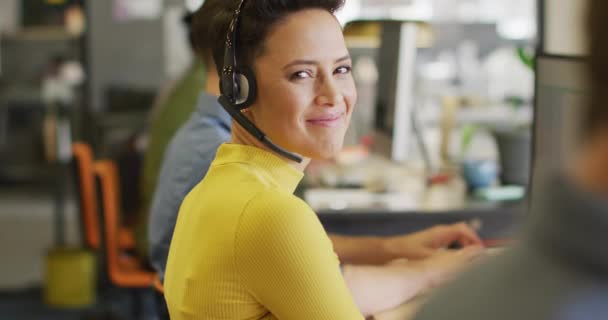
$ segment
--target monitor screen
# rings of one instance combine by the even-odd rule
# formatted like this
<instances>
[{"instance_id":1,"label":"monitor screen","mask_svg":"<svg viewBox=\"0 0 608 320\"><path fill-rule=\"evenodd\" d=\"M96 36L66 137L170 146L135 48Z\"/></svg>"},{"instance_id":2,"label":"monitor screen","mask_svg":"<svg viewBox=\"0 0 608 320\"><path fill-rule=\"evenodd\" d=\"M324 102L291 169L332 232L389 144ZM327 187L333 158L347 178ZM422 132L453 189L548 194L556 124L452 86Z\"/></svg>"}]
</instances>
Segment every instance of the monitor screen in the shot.
<instances>
[{"instance_id":1,"label":"monitor screen","mask_svg":"<svg viewBox=\"0 0 608 320\"><path fill-rule=\"evenodd\" d=\"M567 166L577 153L577 149L580 145L579 139L581 134L580 125L584 109L587 103L589 88L587 83L585 59L579 58L546 55L542 55L537 58L535 119L534 130L534 145L532 169L532 185L531 196L533 205L535 191L551 173Z\"/></svg>"}]
</instances>

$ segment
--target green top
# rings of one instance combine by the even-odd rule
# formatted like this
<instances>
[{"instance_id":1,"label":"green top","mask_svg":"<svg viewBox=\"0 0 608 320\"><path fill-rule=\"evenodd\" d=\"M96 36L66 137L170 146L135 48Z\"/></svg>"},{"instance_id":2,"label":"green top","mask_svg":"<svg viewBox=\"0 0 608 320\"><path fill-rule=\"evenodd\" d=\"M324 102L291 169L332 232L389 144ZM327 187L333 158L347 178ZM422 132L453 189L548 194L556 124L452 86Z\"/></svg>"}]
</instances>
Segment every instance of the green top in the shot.
<instances>
[{"instance_id":1,"label":"green top","mask_svg":"<svg viewBox=\"0 0 608 320\"><path fill-rule=\"evenodd\" d=\"M189 118L196 107L198 98L204 88L206 80L205 65L197 60L184 75L168 92L153 109L148 131L149 143L144 156L143 170L140 183L141 197L141 203L136 233L137 249L141 256L147 256L147 227L151 202L153 198L159 173L167 146L177 131Z\"/></svg>"}]
</instances>

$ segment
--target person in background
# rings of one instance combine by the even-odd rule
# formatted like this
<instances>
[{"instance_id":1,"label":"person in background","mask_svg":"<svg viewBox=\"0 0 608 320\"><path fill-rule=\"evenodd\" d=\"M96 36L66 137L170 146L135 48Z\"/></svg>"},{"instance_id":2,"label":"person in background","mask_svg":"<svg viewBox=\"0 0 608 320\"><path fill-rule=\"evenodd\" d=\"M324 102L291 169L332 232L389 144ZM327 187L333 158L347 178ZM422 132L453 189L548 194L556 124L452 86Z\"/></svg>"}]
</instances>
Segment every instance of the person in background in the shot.
<instances>
[{"instance_id":1,"label":"person in background","mask_svg":"<svg viewBox=\"0 0 608 320\"><path fill-rule=\"evenodd\" d=\"M149 224L149 214L162 162L167 146L177 131L190 117L196 108L198 97L206 82L206 69L204 60L195 57L191 65L180 79L170 85L159 93L156 104L151 110L147 136L147 146L144 155L142 172L139 184L141 202L136 220L136 241L138 255L143 258L147 257L148 253L147 229ZM191 24L193 13L187 13L184 17L183 21L188 31L189 42L194 52Z\"/></svg>"},{"instance_id":2,"label":"person in background","mask_svg":"<svg viewBox=\"0 0 608 320\"><path fill-rule=\"evenodd\" d=\"M589 104L580 110L584 115L582 147L572 167L555 172L535 194L539 201L531 213L524 232L517 245L490 261L471 270L446 288L438 292L418 313L416 320L466 319L471 320L531 319L540 320L547 319L568 320L604 319L608 313L608 252L604 246L608 241L608 143L608 64L608 2L604 0L589 0L587 30L590 53L588 57L588 79L591 85Z\"/></svg>"},{"instance_id":3,"label":"person in background","mask_svg":"<svg viewBox=\"0 0 608 320\"><path fill-rule=\"evenodd\" d=\"M267 133L269 138L284 148L302 155L304 159L299 163L263 144L238 124L232 123L231 143L221 144L203 180L192 189L182 203L171 242L164 281L166 299L172 319L224 318L231 319L362 319L361 313L368 315L398 305L424 289L435 286L461 267L465 266L480 253L480 241L473 231L461 225L432 230L393 242L394 248L384 248L378 239L329 238L312 209L292 194L310 158L332 158L340 149L357 97L351 73L351 63L339 23L332 14L344 4L338 0L281 1L277 0L233 1L217 1L217 10L208 12L208 42L215 62L225 62L224 46L229 24L238 15L235 50L237 64L253 69L258 87L250 86L258 96L242 114ZM177 154L191 152L190 156L180 155L182 159L196 162L200 138L209 134L218 134L224 126L207 124L203 132L191 129L213 120L199 116L180 130L171 144L166 160L173 165L181 164L170 159ZM196 172L184 164L162 168L161 181L167 172L190 179ZM377 266L357 266L344 263L381 264L406 254L414 258L429 257L421 261ZM440 250L455 239L467 247L459 251ZM160 220L169 225L174 216ZM340 269L337 253L343 264ZM207 159L214 157L205 151Z\"/></svg>"}]
</instances>

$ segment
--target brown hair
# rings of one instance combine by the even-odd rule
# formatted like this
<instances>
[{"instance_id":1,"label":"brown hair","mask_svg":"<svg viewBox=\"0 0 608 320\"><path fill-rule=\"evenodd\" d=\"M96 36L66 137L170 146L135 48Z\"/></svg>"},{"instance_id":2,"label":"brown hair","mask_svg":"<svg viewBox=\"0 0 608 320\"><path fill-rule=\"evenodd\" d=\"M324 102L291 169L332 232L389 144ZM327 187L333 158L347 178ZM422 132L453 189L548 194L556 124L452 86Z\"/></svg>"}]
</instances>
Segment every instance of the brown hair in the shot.
<instances>
[{"instance_id":1,"label":"brown hair","mask_svg":"<svg viewBox=\"0 0 608 320\"><path fill-rule=\"evenodd\" d=\"M213 62L212 45L213 33L218 31L212 24L213 17L225 7L226 0L206 0L203 4L193 15L190 28L191 34L191 40L194 49L199 57L207 64Z\"/></svg>"},{"instance_id":2,"label":"brown hair","mask_svg":"<svg viewBox=\"0 0 608 320\"><path fill-rule=\"evenodd\" d=\"M263 51L263 45L270 29L290 14L301 10L317 8L325 10L333 14L343 6L345 0L246 0L239 19L239 27L236 39L236 53L238 65L251 67L254 59ZM221 8L214 10L208 22L210 27L205 40L207 44L206 48L210 47L219 73L223 64L224 48L228 29L240 0L220 0ZM196 42L202 41L204 37L199 37ZM204 5L213 0L207 0Z\"/></svg>"},{"instance_id":3,"label":"brown hair","mask_svg":"<svg viewBox=\"0 0 608 320\"><path fill-rule=\"evenodd\" d=\"M591 85L591 93L590 100L584 121L584 126L586 133L592 134L603 128L608 128L608 1L604 0L591 0L589 3L587 21L588 46L589 50L588 59L588 75Z\"/></svg>"}]
</instances>

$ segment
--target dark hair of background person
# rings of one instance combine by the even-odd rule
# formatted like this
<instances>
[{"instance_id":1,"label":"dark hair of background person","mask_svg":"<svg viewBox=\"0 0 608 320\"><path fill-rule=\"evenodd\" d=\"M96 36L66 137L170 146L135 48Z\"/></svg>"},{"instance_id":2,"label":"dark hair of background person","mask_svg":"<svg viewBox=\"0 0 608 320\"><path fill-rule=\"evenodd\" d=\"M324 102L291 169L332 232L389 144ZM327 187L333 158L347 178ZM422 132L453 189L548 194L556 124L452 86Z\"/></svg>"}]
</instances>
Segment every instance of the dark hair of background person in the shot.
<instances>
[{"instance_id":1,"label":"dark hair of background person","mask_svg":"<svg viewBox=\"0 0 608 320\"><path fill-rule=\"evenodd\" d=\"M587 25L587 38L589 47L588 66L589 78L591 82L591 95L584 123L585 132L589 135L594 134L603 129L608 129L608 1L604 0L593 0L589 2Z\"/></svg>"},{"instance_id":2,"label":"dark hair of background person","mask_svg":"<svg viewBox=\"0 0 608 320\"><path fill-rule=\"evenodd\" d=\"M195 49L194 40L194 35L192 27L193 17L194 19L194 13L190 12L188 12L182 17L182 22L187 29L188 34L188 38L191 49L193 50Z\"/></svg>"},{"instance_id":3,"label":"dark hair of background person","mask_svg":"<svg viewBox=\"0 0 608 320\"><path fill-rule=\"evenodd\" d=\"M198 56L206 65L210 65L213 60L211 44L213 33L218 32L217 28L212 23L213 17L219 12L221 12L226 5L232 1L226 0L205 0L199 9L192 14L190 25L191 40L194 49Z\"/></svg>"},{"instance_id":4,"label":"dark hair of background person","mask_svg":"<svg viewBox=\"0 0 608 320\"><path fill-rule=\"evenodd\" d=\"M252 67L253 60L263 53L265 40L272 27L283 20L290 14L306 9L320 9L325 10L333 14L343 6L345 0L246 0L244 7L239 18L239 27L236 39L237 65ZM210 2L215 2L211 6L220 2L222 7L212 11L210 15L205 15L209 22L197 21L202 20L203 14L195 16L196 31L194 36L198 50L211 50L219 74L222 67L226 37L228 29L240 0L206 0L203 7ZM206 27L198 28L206 23Z\"/></svg>"}]
</instances>

